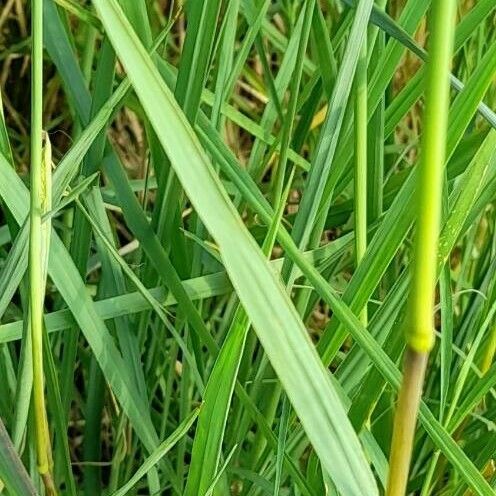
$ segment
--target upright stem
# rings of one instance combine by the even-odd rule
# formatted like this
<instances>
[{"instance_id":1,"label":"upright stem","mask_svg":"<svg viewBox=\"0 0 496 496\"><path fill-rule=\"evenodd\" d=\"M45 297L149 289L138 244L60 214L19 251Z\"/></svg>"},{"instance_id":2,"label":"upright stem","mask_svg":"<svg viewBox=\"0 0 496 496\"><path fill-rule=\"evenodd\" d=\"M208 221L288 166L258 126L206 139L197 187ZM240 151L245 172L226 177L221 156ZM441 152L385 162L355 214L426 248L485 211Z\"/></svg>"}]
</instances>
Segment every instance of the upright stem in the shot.
<instances>
[{"instance_id":1,"label":"upright stem","mask_svg":"<svg viewBox=\"0 0 496 496\"><path fill-rule=\"evenodd\" d=\"M425 109L423 124L423 144L418 173L417 210L417 229L415 238L412 283L405 325L407 346L405 358L403 383L400 391L394 426L390 460L388 485L386 495L391 496L400 496L405 495L417 416L428 355L434 343L433 321L439 227L440 221L444 165L446 156L446 138L449 107L449 76L455 25L456 0L438 0L433 2L430 20L430 55L427 63Z\"/></svg>"},{"instance_id":2,"label":"upright stem","mask_svg":"<svg viewBox=\"0 0 496 496\"><path fill-rule=\"evenodd\" d=\"M406 491L414 437L418 409L422 393L422 389L428 358L428 353L420 353L407 346L404 361L404 379L399 394L396 414L394 421L394 427L389 464L389 475L386 496L403 496Z\"/></svg>"},{"instance_id":3,"label":"upright stem","mask_svg":"<svg viewBox=\"0 0 496 496\"><path fill-rule=\"evenodd\" d=\"M361 47L355 77L355 114L354 118L355 138L354 210L355 214L355 243L356 265L358 266L365 253L367 245L367 126L368 122L367 113L367 37L365 37ZM360 314L360 319L366 327L368 319L367 314L367 305L365 305Z\"/></svg>"},{"instance_id":4,"label":"upright stem","mask_svg":"<svg viewBox=\"0 0 496 496\"><path fill-rule=\"evenodd\" d=\"M33 388L33 396L38 469L49 495L56 494L50 473L51 467L51 450L44 396L43 351L43 307L46 278L46 261L48 249L49 227L47 236L47 224L42 222L42 216L48 209L51 200L50 181L50 171L51 163L49 142L47 141L44 154L42 125L43 73L43 0L32 0L32 65L31 98L31 172L30 217L29 266L29 305L32 346Z\"/></svg>"}]
</instances>

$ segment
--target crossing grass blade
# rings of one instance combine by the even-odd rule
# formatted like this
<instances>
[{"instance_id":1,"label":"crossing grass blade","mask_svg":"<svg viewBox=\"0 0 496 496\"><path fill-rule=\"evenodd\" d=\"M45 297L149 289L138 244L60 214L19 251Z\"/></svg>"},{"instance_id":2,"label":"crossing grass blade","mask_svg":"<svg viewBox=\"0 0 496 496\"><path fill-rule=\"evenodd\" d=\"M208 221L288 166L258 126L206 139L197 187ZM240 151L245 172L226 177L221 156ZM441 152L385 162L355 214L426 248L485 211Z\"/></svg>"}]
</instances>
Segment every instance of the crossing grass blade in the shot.
<instances>
[{"instance_id":1,"label":"crossing grass blade","mask_svg":"<svg viewBox=\"0 0 496 496\"><path fill-rule=\"evenodd\" d=\"M89 297L75 266L60 238L52 232L51 246L49 262L49 274L63 296L72 312L75 319L88 340L110 385L115 389L115 393L147 449L151 452L158 443L157 435L150 419L149 413L139 400L140 396L135 389L130 370L123 360L116 346L103 321L96 313L93 302ZM26 198L28 193L19 178L2 156L0 172L6 182L0 194L18 223L28 214Z\"/></svg>"}]
</instances>

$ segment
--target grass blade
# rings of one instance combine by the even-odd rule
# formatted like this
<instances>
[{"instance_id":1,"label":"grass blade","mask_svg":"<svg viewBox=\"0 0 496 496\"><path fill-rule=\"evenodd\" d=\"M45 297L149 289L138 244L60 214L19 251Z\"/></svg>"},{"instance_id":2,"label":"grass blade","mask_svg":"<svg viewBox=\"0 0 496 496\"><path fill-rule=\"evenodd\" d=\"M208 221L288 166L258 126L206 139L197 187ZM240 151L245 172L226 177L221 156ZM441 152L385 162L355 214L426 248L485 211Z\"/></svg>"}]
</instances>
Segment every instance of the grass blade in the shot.
<instances>
[{"instance_id":1,"label":"grass blade","mask_svg":"<svg viewBox=\"0 0 496 496\"><path fill-rule=\"evenodd\" d=\"M280 284L276 279L253 240L242 226L238 216L214 174L195 137L143 47L139 42L116 3L95 1L95 5L113 43L125 64L129 75L152 124L168 155L184 188L196 207L204 223L219 245L222 258L236 290L272 362L322 461L339 487L350 494L375 493L375 482L365 461L360 447L322 366L310 344L300 320ZM352 465L353 479L343 476L345 472L337 467L342 463ZM181 146L172 146L166 137L172 132ZM295 365L290 371L285 366L290 355ZM325 403L315 403L316 396L328 398ZM157 112L157 101L168 116ZM306 388L302 388L301 377L305 377ZM271 309L275 307L279 309L278 316ZM256 275L253 284L247 284ZM332 445L333 456L329 457Z\"/></svg>"}]
</instances>

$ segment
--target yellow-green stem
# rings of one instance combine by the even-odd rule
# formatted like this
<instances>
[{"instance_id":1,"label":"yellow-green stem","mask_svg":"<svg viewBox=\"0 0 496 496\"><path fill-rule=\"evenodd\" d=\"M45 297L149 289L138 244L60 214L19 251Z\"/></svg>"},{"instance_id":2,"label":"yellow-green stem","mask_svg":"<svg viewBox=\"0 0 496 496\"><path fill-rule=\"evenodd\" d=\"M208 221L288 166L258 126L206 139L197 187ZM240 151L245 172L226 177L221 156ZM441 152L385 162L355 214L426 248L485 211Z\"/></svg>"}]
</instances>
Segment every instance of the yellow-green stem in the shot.
<instances>
[{"instance_id":1,"label":"yellow-green stem","mask_svg":"<svg viewBox=\"0 0 496 496\"><path fill-rule=\"evenodd\" d=\"M490 335L489 341L486 347L486 351L482 362L481 369L482 374L486 374L489 369L494 361L494 357L496 353L496 325L493 325Z\"/></svg>"},{"instance_id":2,"label":"yellow-green stem","mask_svg":"<svg viewBox=\"0 0 496 496\"><path fill-rule=\"evenodd\" d=\"M426 74L426 90L422 145L418 175L418 182L416 203L417 207L417 222L414 248L413 275L406 323L407 343L415 350L422 352L429 352L434 342L433 324L435 283L436 279L438 240L441 210L441 199L446 148L446 138L449 107L449 73L452 53L456 0L439 0L433 3L431 18L431 42Z\"/></svg>"},{"instance_id":3,"label":"yellow-green stem","mask_svg":"<svg viewBox=\"0 0 496 496\"><path fill-rule=\"evenodd\" d=\"M29 304L31 337L32 341L33 397L38 470L43 480L48 495L56 494L51 474L51 451L44 395L43 351L43 308L46 278L46 263L50 228L42 220L42 216L48 209L51 201L50 178L51 157L49 141L43 148L42 114L43 88L43 0L32 0L32 66L31 89L31 179L30 212L29 269Z\"/></svg>"},{"instance_id":4,"label":"yellow-green stem","mask_svg":"<svg viewBox=\"0 0 496 496\"><path fill-rule=\"evenodd\" d=\"M425 109L423 124L422 147L418 175L417 198L417 222L415 239L412 282L405 324L407 348L404 367L404 380L400 391L393 432L393 439L391 448L387 496L403 496L406 489L419 402L428 355L434 343L434 334L433 323L438 244L444 167L446 156L446 140L449 105L449 79L455 23L456 0L438 0L431 5L430 25L429 59L427 63Z\"/></svg>"}]
</instances>

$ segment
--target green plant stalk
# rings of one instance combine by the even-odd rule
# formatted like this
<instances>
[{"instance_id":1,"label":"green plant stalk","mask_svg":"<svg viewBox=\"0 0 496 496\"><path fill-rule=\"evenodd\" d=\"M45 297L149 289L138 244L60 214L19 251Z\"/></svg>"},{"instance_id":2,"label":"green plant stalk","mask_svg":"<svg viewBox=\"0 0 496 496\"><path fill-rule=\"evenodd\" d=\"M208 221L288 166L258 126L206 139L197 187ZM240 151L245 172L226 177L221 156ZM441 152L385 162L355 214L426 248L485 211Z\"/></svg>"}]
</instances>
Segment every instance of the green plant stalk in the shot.
<instances>
[{"instance_id":1,"label":"green plant stalk","mask_svg":"<svg viewBox=\"0 0 496 496\"><path fill-rule=\"evenodd\" d=\"M440 226L443 177L446 154L447 129L449 106L449 77L454 38L456 0L440 0L433 3L430 20L430 55L427 63L426 82L425 112L423 122L423 144L419 167L419 174L417 190L417 231L415 237L412 284L405 323L407 348L404 361L404 378L400 391L394 426L390 458L387 496L401 496L405 494L406 489L417 415L422 392L422 387L429 353L434 343L433 319L439 230Z\"/></svg>"},{"instance_id":2,"label":"green plant stalk","mask_svg":"<svg viewBox=\"0 0 496 496\"><path fill-rule=\"evenodd\" d=\"M44 395L43 350L43 306L47 272L48 252L51 226L49 221L42 222L42 215L49 211L51 206L51 150L49 141L42 131L43 97L43 0L32 0L32 74L31 97L31 178L30 203L29 275L29 305L32 346L33 380L33 396L38 470L42 478L48 495L56 494L51 472L51 449Z\"/></svg>"},{"instance_id":3,"label":"green plant stalk","mask_svg":"<svg viewBox=\"0 0 496 496\"><path fill-rule=\"evenodd\" d=\"M355 234L355 251L356 265L358 266L364 255L367 247L367 126L368 122L367 111L367 38L365 38L361 47L357 66L354 84L355 98L355 117L354 121L355 131L355 157L354 190ZM360 320L366 326L368 321L367 310L367 303L360 313Z\"/></svg>"}]
</instances>

